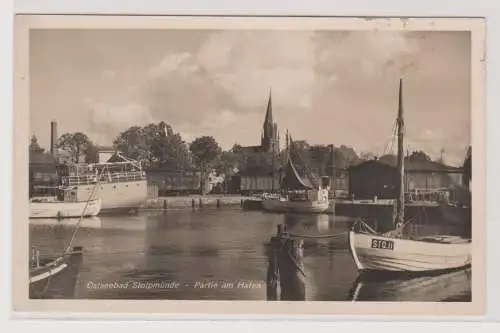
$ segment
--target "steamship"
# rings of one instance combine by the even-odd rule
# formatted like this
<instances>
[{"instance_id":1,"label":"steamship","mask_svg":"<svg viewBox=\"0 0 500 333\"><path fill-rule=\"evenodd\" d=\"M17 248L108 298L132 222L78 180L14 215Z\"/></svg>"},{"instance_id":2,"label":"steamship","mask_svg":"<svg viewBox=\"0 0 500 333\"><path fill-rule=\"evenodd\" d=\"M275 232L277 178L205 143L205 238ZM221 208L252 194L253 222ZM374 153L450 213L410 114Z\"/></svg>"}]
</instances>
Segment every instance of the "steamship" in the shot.
<instances>
[{"instance_id":1,"label":"steamship","mask_svg":"<svg viewBox=\"0 0 500 333\"><path fill-rule=\"evenodd\" d=\"M62 188L65 194L69 195L71 201L83 201L101 199L101 213L136 212L139 208L147 199L147 180L145 171L143 171L139 162L128 158L116 151L106 162L102 162L90 164L74 164L66 165L60 168L60 176ZM97 182L98 186L94 188Z\"/></svg>"},{"instance_id":2,"label":"steamship","mask_svg":"<svg viewBox=\"0 0 500 333\"><path fill-rule=\"evenodd\" d=\"M131 159L112 149L99 149L98 154L98 163L62 163L63 156L56 150L57 134L57 122L51 121L51 147L50 152L56 165L55 174L56 181L46 200L55 200L67 203L78 203L96 200L100 201L100 210L99 214L123 212L136 212L147 199L147 182L146 173L142 168L140 162Z\"/></svg>"}]
</instances>

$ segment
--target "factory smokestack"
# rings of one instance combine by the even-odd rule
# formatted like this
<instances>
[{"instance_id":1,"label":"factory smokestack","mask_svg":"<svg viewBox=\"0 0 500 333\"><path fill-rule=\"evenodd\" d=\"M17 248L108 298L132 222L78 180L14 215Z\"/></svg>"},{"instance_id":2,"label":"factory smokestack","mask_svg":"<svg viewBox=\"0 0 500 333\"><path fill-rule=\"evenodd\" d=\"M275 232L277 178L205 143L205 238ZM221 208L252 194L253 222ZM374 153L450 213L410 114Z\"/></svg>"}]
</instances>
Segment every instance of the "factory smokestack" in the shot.
<instances>
[{"instance_id":1,"label":"factory smokestack","mask_svg":"<svg viewBox=\"0 0 500 333\"><path fill-rule=\"evenodd\" d=\"M57 137L58 139L57 132L57 123L54 121L52 121L51 124L51 135L50 150L50 154L55 157L56 155L56 151Z\"/></svg>"}]
</instances>

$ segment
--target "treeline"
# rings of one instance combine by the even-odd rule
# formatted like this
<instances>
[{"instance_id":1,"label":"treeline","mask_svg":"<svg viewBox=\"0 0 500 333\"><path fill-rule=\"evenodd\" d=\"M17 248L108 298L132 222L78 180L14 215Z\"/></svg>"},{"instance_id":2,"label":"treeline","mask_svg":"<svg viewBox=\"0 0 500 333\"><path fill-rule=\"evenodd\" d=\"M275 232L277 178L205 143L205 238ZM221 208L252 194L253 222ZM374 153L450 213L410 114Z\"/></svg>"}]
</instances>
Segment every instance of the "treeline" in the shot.
<instances>
[{"instance_id":1,"label":"treeline","mask_svg":"<svg viewBox=\"0 0 500 333\"><path fill-rule=\"evenodd\" d=\"M215 139L210 136L201 136L188 143L182 139L181 135L173 130L171 126L163 122L141 126L133 126L122 132L113 140L113 148L121 152L126 156L141 162L145 169L157 168L174 170L195 168L201 170L203 174L214 171L219 175L230 176L239 170L243 171L259 166L270 165L273 159L271 155L249 151L236 144L230 150L223 150ZM93 163L97 162L97 147L86 134L79 132L74 133L66 133L60 136L57 142L56 147L61 154L61 160L71 163L76 163L80 162ZM326 175L331 164L332 157L330 145L311 145L302 140L295 140L294 145L303 163L317 175ZM342 145L334 147L333 154L334 168L341 170L365 160L374 158L374 154L364 154L358 155L352 147ZM33 135L30 145L30 151L45 152L39 145L37 139ZM411 153L411 158L431 160L429 156L421 151ZM281 168L285 162L282 151L280 158L275 159L274 164L277 169ZM386 156L381 158L391 158Z\"/></svg>"}]
</instances>

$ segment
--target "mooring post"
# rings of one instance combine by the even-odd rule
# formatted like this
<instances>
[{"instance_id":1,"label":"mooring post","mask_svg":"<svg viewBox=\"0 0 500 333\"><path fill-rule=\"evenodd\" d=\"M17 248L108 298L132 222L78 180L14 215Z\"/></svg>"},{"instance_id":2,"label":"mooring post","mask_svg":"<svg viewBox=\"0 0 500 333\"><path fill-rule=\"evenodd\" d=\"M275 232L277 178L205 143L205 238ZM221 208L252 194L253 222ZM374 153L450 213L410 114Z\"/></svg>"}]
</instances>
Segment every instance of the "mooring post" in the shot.
<instances>
[{"instance_id":1,"label":"mooring post","mask_svg":"<svg viewBox=\"0 0 500 333\"><path fill-rule=\"evenodd\" d=\"M166 198L163 202L163 210L164 212L167 211L167 202Z\"/></svg>"},{"instance_id":2,"label":"mooring post","mask_svg":"<svg viewBox=\"0 0 500 333\"><path fill-rule=\"evenodd\" d=\"M285 224L278 224L276 236L271 237L271 247L267 278L267 300L305 300L305 288L303 260L303 241L298 239L290 238Z\"/></svg>"},{"instance_id":3,"label":"mooring post","mask_svg":"<svg viewBox=\"0 0 500 333\"><path fill-rule=\"evenodd\" d=\"M275 301L280 300L280 287L279 270L278 261L279 253L281 246L281 241L279 236L272 236L270 240L270 248L268 261L267 280L267 287L266 292L268 301Z\"/></svg>"},{"instance_id":4,"label":"mooring post","mask_svg":"<svg viewBox=\"0 0 500 333\"><path fill-rule=\"evenodd\" d=\"M217 199L216 204L217 208L220 208L220 199Z\"/></svg>"},{"instance_id":5,"label":"mooring post","mask_svg":"<svg viewBox=\"0 0 500 333\"><path fill-rule=\"evenodd\" d=\"M202 198L199 198L199 208L202 208L203 206Z\"/></svg>"},{"instance_id":6,"label":"mooring post","mask_svg":"<svg viewBox=\"0 0 500 333\"><path fill-rule=\"evenodd\" d=\"M195 210L195 199L192 199L192 209Z\"/></svg>"},{"instance_id":7,"label":"mooring post","mask_svg":"<svg viewBox=\"0 0 500 333\"><path fill-rule=\"evenodd\" d=\"M305 277L303 259L303 241L299 239L293 239L284 237L281 240L283 244L279 259L278 258L281 290L280 299L287 301L305 301Z\"/></svg>"}]
</instances>

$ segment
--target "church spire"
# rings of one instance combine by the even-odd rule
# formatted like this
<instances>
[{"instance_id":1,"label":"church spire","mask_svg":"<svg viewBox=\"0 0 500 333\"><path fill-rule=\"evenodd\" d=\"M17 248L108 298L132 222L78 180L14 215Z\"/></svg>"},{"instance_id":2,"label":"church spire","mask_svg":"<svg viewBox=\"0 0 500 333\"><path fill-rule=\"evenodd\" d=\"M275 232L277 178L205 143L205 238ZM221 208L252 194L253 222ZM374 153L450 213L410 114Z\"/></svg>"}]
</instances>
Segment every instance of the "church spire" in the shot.
<instances>
[{"instance_id":1,"label":"church spire","mask_svg":"<svg viewBox=\"0 0 500 333\"><path fill-rule=\"evenodd\" d=\"M267 109L265 117L264 126L264 128L272 127L274 123L273 121L272 108L272 93L270 88L269 92L269 96Z\"/></svg>"}]
</instances>

